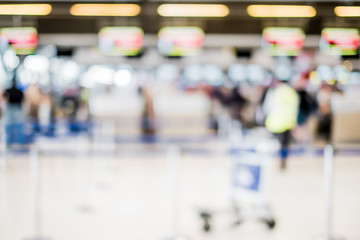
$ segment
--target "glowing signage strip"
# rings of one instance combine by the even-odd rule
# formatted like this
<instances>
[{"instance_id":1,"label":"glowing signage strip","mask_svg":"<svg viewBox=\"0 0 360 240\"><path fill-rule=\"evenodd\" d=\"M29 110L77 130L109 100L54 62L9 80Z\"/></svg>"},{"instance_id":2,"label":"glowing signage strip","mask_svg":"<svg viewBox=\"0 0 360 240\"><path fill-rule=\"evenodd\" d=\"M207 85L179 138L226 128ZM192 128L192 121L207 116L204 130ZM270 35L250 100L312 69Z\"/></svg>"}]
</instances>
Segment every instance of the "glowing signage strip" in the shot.
<instances>
[{"instance_id":1,"label":"glowing signage strip","mask_svg":"<svg viewBox=\"0 0 360 240\"><path fill-rule=\"evenodd\" d=\"M52 10L52 6L49 4L0 4L0 15L48 15L50 14Z\"/></svg>"},{"instance_id":2,"label":"glowing signage strip","mask_svg":"<svg viewBox=\"0 0 360 240\"><path fill-rule=\"evenodd\" d=\"M136 16L140 13L141 9L140 5L134 4L75 4L71 7L70 11L71 15L78 16Z\"/></svg>"},{"instance_id":3,"label":"glowing signage strip","mask_svg":"<svg viewBox=\"0 0 360 240\"><path fill-rule=\"evenodd\" d=\"M316 16L316 10L311 6L289 5L251 5L247 7L247 11L250 16L255 17L312 17Z\"/></svg>"},{"instance_id":4,"label":"glowing signage strip","mask_svg":"<svg viewBox=\"0 0 360 240\"><path fill-rule=\"evenodd\" d=\"M334 10L335 14L340 17L360 17L360 6L338 6L334 8Z\"/></svg>"},{"instance_id":5,"label":"glowing signage strip","mask_svg":"<svg viewBox=\"0 0 360 240\"><path fill-rule=\"evenodd\" d=\"M228 7L222 4L163 4L159 6L157 11L159 15L163 16L164 17L224 17L228 15L229 11Z\"/></svg>"}]
</instances>

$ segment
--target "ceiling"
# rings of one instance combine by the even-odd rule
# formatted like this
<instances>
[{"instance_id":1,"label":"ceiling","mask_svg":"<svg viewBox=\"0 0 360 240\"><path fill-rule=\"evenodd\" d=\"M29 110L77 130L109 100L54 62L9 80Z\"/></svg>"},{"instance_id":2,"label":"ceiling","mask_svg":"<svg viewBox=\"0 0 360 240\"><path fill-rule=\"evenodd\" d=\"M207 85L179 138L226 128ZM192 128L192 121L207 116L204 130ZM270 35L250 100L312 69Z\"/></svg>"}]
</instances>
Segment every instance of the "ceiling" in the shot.
<instances>
[{"instance_id":1,"label":"ceiling","mask_svg":"<svg viewBox=\"0 0 360 240\"><path fill-rule=\"evenodd\" d=\"M157 8L160 4L172 2L181 3L178 1L152 1L148 0L136 1L101 1L91 0L83 1L79 0L75 1L70 0L66 1L55 0L49 1L28 1L0 1L0 3L50 3L54 9L49 16L0 16L0 27L25 26L35 26L40 34L77 33L97 33L101 27L108 26L138 26L143 28L144 32L150 34L155 34L162 26L200 26L206 33L219 34L259 34L264 27L272 26L287 27L302 27L306 34L315 35L320 34L322 28L327 27L349 27L360 28L360 17L356 18L341 18L336 16L334 12L334 7L339 5L360 6L360 0L350 1L272 1L193 1L190 3L203 3L207 2L224 4L228 6L230 10L230 14L226 17L220 18L208 18L162 17L157 14ZM140 14L135 17L86 17L72 16L69 12L70 7L76 2L89 3L99 2L118 3L129 2L139 4L142 9ZM314 18L258 18L250 17L246 11L246 7L253 3L260 4L293 4L310 5L316 8L317 14ZM188 3L191 1L181 1Z\"/></svg>"}]
</instances>

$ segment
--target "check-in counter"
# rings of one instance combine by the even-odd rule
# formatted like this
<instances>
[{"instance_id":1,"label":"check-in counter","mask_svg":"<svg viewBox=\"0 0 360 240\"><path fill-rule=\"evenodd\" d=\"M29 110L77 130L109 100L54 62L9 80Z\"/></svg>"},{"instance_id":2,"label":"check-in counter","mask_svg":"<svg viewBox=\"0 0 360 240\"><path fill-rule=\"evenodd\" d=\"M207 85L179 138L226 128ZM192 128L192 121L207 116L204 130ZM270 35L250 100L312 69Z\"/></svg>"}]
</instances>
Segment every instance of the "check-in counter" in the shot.
<instances>
[{"instance_id":1,"label":"check-in counter","mask_svg":"<svg viewBox=\"0 0 360 240\"><path fill-rule=\"evenodd\" d=\"M331 101L332 109L333 113L332 136L332 141L335 143L349 142L350 143L360 142L360 91L352 90L354 91L348 91L343 94L334 94Z\"/></svg>"}]
</instances>

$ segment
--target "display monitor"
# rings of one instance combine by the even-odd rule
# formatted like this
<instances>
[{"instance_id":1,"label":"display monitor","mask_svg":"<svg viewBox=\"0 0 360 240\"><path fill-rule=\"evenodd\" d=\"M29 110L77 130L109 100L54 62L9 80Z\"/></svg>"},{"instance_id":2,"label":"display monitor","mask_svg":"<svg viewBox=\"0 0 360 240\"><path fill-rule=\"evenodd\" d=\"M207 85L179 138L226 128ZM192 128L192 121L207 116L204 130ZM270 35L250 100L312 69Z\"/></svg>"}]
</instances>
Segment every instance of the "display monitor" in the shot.
<instances>
[{"instance_id":1,"label":"display monitor","mask_svg":"<svg viewBox=\"0 0 360 240\"><path fill-rule=\"evenodd\" d=\"M279 57L277 60L276 64L273 69L274 76L279 80L284 81L289 81L291 80L294 73L294 71L291 60L289 57Z\"/></svg>"},{"instance_id":2,"label":"display monitor","mask_svg":"<svg viewBox=\"0 0 360 240\"><path fill-rule=\"evenodd\" d=\"M203 66L203 70L202 74L205 81L209 84L213 86L220 86L224 84L225 78L224 74L219 66L214 64L207 64Z\"/></svg>"},{"instance_id":3,"label":"display monitor","mask_svg":"<svg viewBox=\"0 0 360 240\"><path fill-rule=\"evenodd\" d=\"M179 77L180 73L180 72L179 68L175 65L167 63L162 65L161 65L157 68L156 73L157 80L158 79L162 81L169 82L175 80Z\"/></svg>"},{"instance_id":4,"label":"display monitor","mask_svg":"<svg viewBox=\"0 0 360 240\"><path fill-rule=\"evenodd\" d=\"M262 37L262 49L266 52L272 56L297 56L300 52L302 50L305 38L305 35L302 29L298 28L273 27L268 27L263 30Z\"/></svg>"},{"instance_id":5,"label":"display monitor","mask_svg":"<svg viewBox=\"0 0 360 240\"><path fill-rule=\"evenodd\" d=\"M265 69L259 65L255 64L250 64L248 65L247 66L247 78L250 83L255 84L264 84L267 82L267 78Z\"/></svg>"},{"instance_id":6,"label":"display monitor","mask_svg":"<svg viewBox=\"0 0 360 240\"><path fill-rule=\"evenodd\" d=\"M321 33L320 46L320 50L324 53L329 55L346 56L357 55L359 46L359 30L354 28L324 28Z\"/></svg>"},{"instance_id":7,"label":"display monitor","mask_svg":"<svg viewBox=\"0 0 360 240\"><path fill-rule=\"evenodd\" d=\"M0 58L0 87L5 87L8 82L7 79L7 73L4 65L6 64L3 63L3 59Z\"/></svg>"},{"instance_id":8,"label":"display monitor","mask_svg":"<svg viewBox=\"0 0 360 240\"><path fill-rule=\"evenodd\" d=\"M100 51L106 55L121 56L135 56L140 54L143 44L144 34L142 29L138 27L104 27L99 31L98 36L98 42Z\"/></svg>"},{"instance_id":9,"label":"display monitor","mask_svg":"<svg viewBox=\"0 0 360 240\"><path fill-rule=\"evenodd\" d=\"M196 84L202 81L203 79L202 73L202 69L200 65L190 65L186 67L185 67L183 72L184 76L185 82L191 85Z\"/></svg>"},{"instance_id":10,"label":"display monitor","mask_svg":"<svg viewBox=\"0 0 360 240\"><path fill-rule=\"evenodd\" d=\"M230 66L229 65L228 71L228 75L232 81L237 82L245 82L247 79L247 70L246 65L240 64L234 64Z\"/></svg>"},{"instance_id":11,"label":"display monitor","mask_svg":"<svg viewBox=\"0 0 360 240\"><path fill-rule=\"evenodd\" d=\"M338 81L343 84L346 84L349 78L350 73L346 67L342 65L339 65L334 68L334 73L337 81Z\"/></svg>"},{"instance_id":12,"label":"display monitor","mask_svg":"<svg viewBox=\"0 0 360 240\"><path fill-rule=\"evenodd\" d=\"M328 65L326 65L322 64L324 65L319 65L316 70L318 76L320 80L330 82L328 81L333 81L331 80L335 79L334 71L332 67Z\"/></svg>"},{"instance_id":13,"label":"display monitor","mask_svg":"<svg viewBox=\"0 0 360 240\"><path fill-rule=\"evenodd\" d=\"M204 33L202 29L198 27L164 27L159 30L158 36L158 49L160 53L166 56L174 57L179 56L189 56L194 55L200 52L203 45L204 39Z\"/></svg>"},{"instance_id":14,"label":"display monitor","mask_svg":"<svg viewBox=\"0 0 360 240\"><path fill-rule=\"evenodd\" d=\"M38 36L36 28L32 27L12 27L10 28L2 28L0 31L0 36L8 42L9 48L13 49L18 55L24 55L33 54L35 51L38 44Z\"/></svg>"},{"instance_id":15,"label":"display monitor","mask_svg":"<svg viewBox=\"0 0 360 240\"><path fill-rule=\"evenodd\" d=\"M355 84L360 84L360 72L358 71L353 71L349 73L348 84L357 85Z\"/></svg>"}]
</instances>

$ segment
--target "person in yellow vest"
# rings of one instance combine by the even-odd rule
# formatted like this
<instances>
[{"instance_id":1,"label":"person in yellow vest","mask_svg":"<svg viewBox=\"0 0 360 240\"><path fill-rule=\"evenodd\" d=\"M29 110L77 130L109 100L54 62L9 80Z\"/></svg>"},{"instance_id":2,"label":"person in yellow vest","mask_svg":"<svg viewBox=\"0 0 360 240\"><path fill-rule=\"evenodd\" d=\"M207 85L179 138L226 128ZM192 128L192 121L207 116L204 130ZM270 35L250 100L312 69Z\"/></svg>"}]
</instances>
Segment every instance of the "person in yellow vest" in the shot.
<instances>
[{"instance_id":1,"label":"person in yellow vest","mask_svg":"<svg viewBox=\"0 0 360 240\"><path fill-rule=\"evenodd\" d=\"M297 123L298 110L299 106L299 98L297 92L285 81L281 81L276 84L275 88L269 90L266 96L265 100L264 105L266 116L265 123L265 127L277 137L281 145L280 149L281 165L281 169L285 169L288 156L290 140L291 140L291 130L296 127Z\"/></svg>"}]
</instances>

